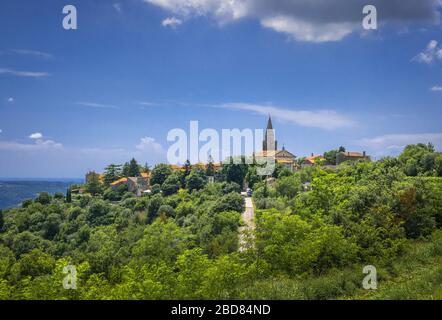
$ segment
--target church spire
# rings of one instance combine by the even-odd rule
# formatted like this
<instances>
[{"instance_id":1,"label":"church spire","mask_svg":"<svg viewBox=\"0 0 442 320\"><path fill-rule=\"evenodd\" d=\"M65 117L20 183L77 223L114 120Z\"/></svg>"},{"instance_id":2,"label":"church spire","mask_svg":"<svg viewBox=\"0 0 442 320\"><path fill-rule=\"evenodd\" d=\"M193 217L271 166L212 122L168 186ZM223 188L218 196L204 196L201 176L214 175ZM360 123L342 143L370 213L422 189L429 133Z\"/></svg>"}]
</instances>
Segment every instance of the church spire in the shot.
<instances>
[{"instance_id":1,"label":"church spire","mask_svg":"<svg viewBox=\"0 0 442 320\"><path fill-rule=\"evenodd\" d=\"M269 116L267 126L267 130L272 129L273 129L273 127L271 117L269 113Z\"/></svg>"},{"instance_id":2,"label":"church spire","mask_svg":"<svg viewBox=\"0 0 442 320\"><path fill-rule=\"evenodd\" d=\"M267 126L265 133L263 144L263 151L277 150L277 142L275 139L275 133L273 128L272 121L270 115L269 116Z\"/></svg>"}]
</instances>

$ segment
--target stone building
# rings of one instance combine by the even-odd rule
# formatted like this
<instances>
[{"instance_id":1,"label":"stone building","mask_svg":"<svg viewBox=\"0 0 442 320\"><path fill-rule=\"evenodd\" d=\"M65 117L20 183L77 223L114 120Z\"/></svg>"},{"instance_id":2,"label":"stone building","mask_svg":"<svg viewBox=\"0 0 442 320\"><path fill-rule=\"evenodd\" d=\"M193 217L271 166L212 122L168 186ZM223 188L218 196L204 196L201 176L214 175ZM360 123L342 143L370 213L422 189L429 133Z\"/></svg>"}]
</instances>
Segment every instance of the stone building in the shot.
<instances>
[{"instance_id":1,"label":"stone building","mask_svg":"<svg viewBox=\"0 0 442 320\"><path fill-rule=\"evenodd\" d=\"M346 161L353 161L358 160L371 161L371 160L370 156L366 155L366 153L364 150L361 154L361 152L350 152L344 151L346 152L341 152L337 153L336 158L336 164L338 165Z\"/></svg>"}]
</instances>

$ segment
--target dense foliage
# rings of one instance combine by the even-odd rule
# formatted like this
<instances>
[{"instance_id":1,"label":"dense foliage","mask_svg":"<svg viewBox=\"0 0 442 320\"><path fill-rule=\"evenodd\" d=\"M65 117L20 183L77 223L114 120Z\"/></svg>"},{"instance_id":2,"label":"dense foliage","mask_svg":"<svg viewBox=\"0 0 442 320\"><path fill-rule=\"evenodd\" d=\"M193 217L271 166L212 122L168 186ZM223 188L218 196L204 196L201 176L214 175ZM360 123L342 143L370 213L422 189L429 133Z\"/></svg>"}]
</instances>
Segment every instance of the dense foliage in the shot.
<instances>
[{"instance_id":1,"label":"dense foliage","mask_svg":"<svg viewBox=\"0 0 442 320\"><path fill-rule=\"evenodd\" d=\"M69 195L69 200L62 195L52 196L42 193L35 200L24 203L22 207L0 211L0 299L224 299L231 298L272 299L382 298L442 298L440 287L442 280L442 182L437 168L440 155L424 145L408 146L399 158L388 158L375 162L361 162L345 163L334 169L317 165L292 173L278 167L275 179L264 180L256 176L256 167L228 165L221 170L214 183L208 183L207 170L189 167L183 171L175 172L165 165L158 165L151 171L155 184L151 194L138 197L124 189L114 190L106 186L112 180L105 181L101 192ZM241 224L240 214L244 209L243 199L239 192L244 179L253 183L256 220L256 229L248 250L238 250L238 228ZM377 266L380 278L380 291L372 294L362 289L362 266L370 264ZM77 290L66 290L62 288L63 267L74 264L77 271ZM406 272L415 272L413 287L408 282L386 287L397 277L403 279ZM410 162L419 164L415 173L408 170ZM428 154L435 154L434 165L428 165Z\"/></svg>"}]
</instances>

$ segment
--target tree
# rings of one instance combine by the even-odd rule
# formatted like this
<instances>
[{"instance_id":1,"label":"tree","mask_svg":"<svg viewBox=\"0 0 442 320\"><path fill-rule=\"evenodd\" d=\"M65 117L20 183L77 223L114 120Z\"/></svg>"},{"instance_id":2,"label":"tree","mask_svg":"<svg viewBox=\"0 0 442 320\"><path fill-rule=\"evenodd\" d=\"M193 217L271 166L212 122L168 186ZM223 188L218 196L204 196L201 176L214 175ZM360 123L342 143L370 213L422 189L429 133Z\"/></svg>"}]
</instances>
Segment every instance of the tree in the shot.
<instances>
[{"instance_id":1,"label":"tree","mask_svg":"<svg viewBox=\"0 0 442 320\"><path fill-rule=\"evenodd\" d=\"M179 254L186 248L186 243L189 239L189 235L186 229L178 227L172 219L167 219L165 222L158 219L150 225L146 226L144 230L144 234L140 240L134 245L133 252L135 258L141 261L151 263L163 261L169 264L174 262Z\"/></svg>"},{"instance_id":2,"label":"tree","mask_svg":"<svg viewBox=\"0 0 442 320\"><path fill-rule=\"evenodd\" d=\"M206 168L206 176L211 177L213 177L215 174L215 169L213 161L213 157L210 155L209 154L208 161Z\"/></svg>"},{"instance_id":3,"label":"tree","mask_svg":"<svg viewBox=\"0 0 442 320\"><path fill-rule=\"evenodd\" d=\"M111 188L109 188L105 190L103 195L103 199L111 201L120 201L121 199L121 195L115 191Z\"/></svg>"},{"instance_id":4,"label":"tree","mask_svg":"<svg viewBox=\"0 0 442 320\"><path fill-rule=\"evenodd\" d=\"M181 184L181 180L179 175L176 173L172 173L171 175L167 177L167 178L162 185L161 189L163 192L163 196L168 196L176 193L179 189Z\"/></svg>"},{"instance_id":5,"label":"tree","mask_svg":"<svg viewBox=\"0 0 442 320\"><path fill-rule=\"evenodd\" d=\"M60 192L56 192L58 193L55 193L53 197L55 198L53 199L62 200L64 199L64 194Z\"/></svg>"},{"instance_id":6,"label":"tree","mask_svg":"<svg viewBox=\"0 0 442 320\"><path fill-rule=\"evenodd\" d=\"M243 186L243 184L245 177L247 173L247 166L244 162L245 160L243 156L240 164L235 164L231 162L227 163L228 164L223 164L222 169L222 173L225 175L227 182L235 182L241 186Z\"/></svg>"},{"instance_id":7,"label":"tree","mask_svg":"<svg viewBox=\"0 0 442 320\"><path fill-rule=\"evenodd\" d=\"M40 192L37 197L36 201L42 204L42 205L46 205L50 203L51 202L51 198L48 192Z\"/></svg>"},{"instance_id":8,"label":"tree","mask_svg":"<svg viewBox=\"0 0 442 320\"><path fill-rule=\"evenodd\" d=\"M247 183L249 188L254 188L254 185L259 182L262 181L262 176L260 176L257 174L257 170L256 166L248 166L247 175L246 173L245 179Z\"/></svg>"},{"instance_id":9,"label":"tree","mask_svg":"<svg viewBox=\"0 0 442 320\"><path fill-rule=\"evenodd\" d=\"M151 170L150 167L147 162L143 165L145 166L143 166L142 165L141 172L146 173L150 173Z\"/></svg>"},{"instance_id":10,"label":"tree","mask_svg":"<svg viewBox=\"0 0 442 320\"><path fill-rule=\"evenodd\" d=\"M102 187L98 174L92 173L94 174L91 174L86 185L86 191L90 193L92 195L96 195L101 193L102 191Z\"/></svg>"},{"instance_id":11,"label":"tree","mask_svg":"<svg viewBox=\"0 0 442 320\"><path fill-rule=\"evenodd\" d=\"M192 166L189 160L186 160L186 161L183 167L184 167L184 176L187 177L190 173L192 169Z\"/></svg>"},{"instance_id":12,"label":"tree","mask_svg":"<svg viewBox=\"0 0 442 320\"><path fill-rule=\"evenodd\" d=\"M212 209L212 212L215 213L230 211L235 211L241 214L244 210L244 201L243 197L239 194L235 193L230 193L223 196L216 201Z\"/></svg>"},{"instance_id":13,"label":"tree","mask_svg":"<svg viewBox=\"0 0 442 320\"><path fill-rule=\"evenodd\" d=\"M154 194L150 200L148 207L148 223L152 223L158 215L159 213L159 209L163 203L163 198L161 194Z\"/></svg>"},{"instance_id":14,"label":"tree","mask_svg":"<svg viewBox=\"0 0 442 320\"><path fill-rule=\"evenodd\" d=\"M442 153L438 153L440 154L436 157L435 163L435 167L436 175L440 177L442 177Z\"/></svg>"},{"instance_id":15,"label":"tree","mask_svg":"<svg viewBox=\"0 0 442 320\"><path fill-rule=\"evenodd\" d=\"M168 176L172 174L172 170L170 166L166 164L157 164L152 171L151 175L151 179L150 181L151 185L156 185L154 184L162 185L164 182L168 177Z\"/></svg>"},{"instance_id":16,"label":"tree","mask_svg":"<svg viewBox=\"0 0 442 320\"><path fill-rule=\"evenodd\" d=\"M299 177L298 179L292 176L288 176L290 177L283 177L277 180L276 186L276 190L277 192L280 196L290 198L288 199L294 198L301 189L301 183Z\"/></svg>"},{"instance_id":17,"label":"tree","mask_svg":"<svg viewBox=\"0 0 442 320\"><path fill-rule=\"evenodd\" d=\"M120 178L122 174L121 169L122 166L121 165L111 164L105 168L104 174L104 178L103 180L106 185L109 185Z\"/></svg>"},{"instance_id":18,"label":"tree","mask_svg":"<svg viewBox=\"0 0 442 320\"><path fill-rule=\"evenodd\" d=\"M205 180L202 174L199 170L195 169L193 169L189 175L185 178L186 183L186 187L189 191L190 192L194 190L199 190L203 188L205 184Z\"/></svg>"},{"instance_id":19,"label":"tree","mask_svg":"<svg viewBox=\"0 0 442 320\"><path fill-rule=\"evenodd\" d=\"M0 208L0 233L3 228L4 224L4 218L2 210Z\"/></svg>"},{"instance_id":20,"label":"tree","mask_svg":"<svg viewBox=\"0 0 442 320\"><path fill-rule=\"evenodd\" d=\"M125 168L122 169L125 170L124 175L127 177L136 177L140 176L140 167L136 160L133 157L128 164L125 164Z\"/></svg>"},{"instance_id":21,"label":"tree","mask_svg":"<svg viewBox=\"0 0 442 320\"><path fill-rule=\"evenodd\" d=\"M66 200L65 198L66 203L71 203L72 201L72 199L71 188L69 187L66 192Z\"/></svg>"},{"instance_id":22,"label":"tree","mask_svg":"<svg viewBox=\"0 0 442 320\"><path fill-rule=\"evenodd\" d=\"M13 250L17 257L32 250L36 248L40 248L42 245L42 239L32 233L28 231L25 231L21 233L16 235L13 239L11 247L12 251Z\"/></svg>"},{"instance_id":23,"label":"tree","mask_svg":"<svg viewBox=\"0 0 442 320\"><path fill-rule=\"evenodd\" d=\"M92 225L102 225L111 223L112 219L112 217L108 216L108 214L110 210L109 204L106 202L102 200L94 198L89 207L87 214L87 219L90 223Z\"/></svg>"},{"instance_id":24,"label":"tree","mask_svg":"<svg viewBox=\"0 0 442 320\"><path fill-rule=\"evenodd\" d=\"M223 194L227 194L233 192L240 193L241 191L241 186L234 182L224 182L222 188L222 190Z\"/></svg>"},{"instance_id":25,"label":"tree","mask_svg":"<svg viewBox=\"0 0 442 320\"><path fill-rule=\"evenodd\" d=\"M341 146L337 149L328 151L324 153L324 156L327 164L334 165L336 165L336 158L337 154L341 152L345 152L347 150L342 146Z\"/></svg>"},{"instance_id":26,"label":"tree","mask_svg":"<svg viewBox=\"0 0 442 320\"><path fill-rule=\"evenodd\" d=\"M163 217L163 221L165 218L172 217L172 219L175 215L174 208L169 205L161 205L158 210L158 213L160 217Z\"/></svg>"}]
</instances>

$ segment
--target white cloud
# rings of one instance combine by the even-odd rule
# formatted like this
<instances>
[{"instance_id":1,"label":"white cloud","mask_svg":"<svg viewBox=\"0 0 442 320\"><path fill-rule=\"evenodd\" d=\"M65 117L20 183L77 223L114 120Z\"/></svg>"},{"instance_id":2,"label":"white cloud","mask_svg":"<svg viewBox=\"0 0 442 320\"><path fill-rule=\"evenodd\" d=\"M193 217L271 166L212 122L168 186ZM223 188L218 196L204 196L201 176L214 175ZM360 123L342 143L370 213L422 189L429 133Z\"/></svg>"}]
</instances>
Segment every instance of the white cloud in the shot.
<instances>
[{"instance_id":1,"label":"white cloud","mask_svg":"<svg viewBox=\"0 0 442 320\"><path fill-rule=\"evenodd\" d=\"M315 111L305 110L291 110L269 105L260 105L244 103L229 103L225 104L222 104L221 107L231 109L250 111L264 115L271 115L272 117L281 121L288 121L300 126L307 127L318 128L328 130L350 127L354 126L356 123L351 119L332 110L319 110Z\"/></svg>"},{"instance_id":2,"label":"white cloud","mask_svg":"<svg viewBox=\"0 0 442 320\"><path fill-rule=\"evenodd\" d=\"M147 152L151 152L155 153L160 154L164 152L163 147L157 142L156 142L154 138L148 137L143 137L142 139L141 137L139 144L136 145L136 149L140 151Z\"/></svg>"},{"instance_id":3,"label":"white cloud","mask_svg":"<svg viewBox=\"0 0 442 320\"><path fill-rule=\"evenodd\" d=\"M36 145L45 149L52 148L56 149L60 149L64 146L60 143L58 143L52 140L47 140L40 139L36 140Z\"/></svg>"},{"instance_id":4,"label":"white cloud","mask_svg":"<svg viewBox=\"0 0 442 320\"><path fill-rule=\"evenodd\" d=\"M27 55L31 56L44 58L49 59L53 59L54 57L53 55L45 52L33 50L21 49L13 49L11 51L17 54L23 55Z\"/></svg>"},{"instance_id":5,"label":"white cloud","mask_svg":"<svg viewBox=\"0 0 442 320\"><path fill-rule=\"evenodd\" d=\"M61 149L63 148L62 144L54 142L55 141L50 140L38 141L37 139L36 143L32 144L28 143L24 143L5 141L0 141L0 150L15 151L42 151L54 149Z\"/></svg>"},{"instance_id":6,"label":"white cloud","mask_svg":"<svg viewBox=\"0 0 442 320\"><path fill-rule=\"evenodd\" d=\"M292 36L295 39L299 41L314 42L318 42L337 41L341 40L346 36L350 34L353 30L357 28L357 24L345 23L330 23L318 25L286 16L279 16L275 17L270 17L261 20L261 24L265 27L270 28L278 32L282 32Z\"/></svg>"},{"instance_id":7,"label":"white cloud","mask_svg":"<svg viewBox=\"0 0 442 320\"><path fill-rule=\"evenodd\" d=\"M28 137L31 139L42 139L43 137L43 135L39 132L35 132L37 133L33 133Z\"/></svg>"},{"instance_id":8,"label":"white cloud","mask_svg":"<svg viewBox=\"0 0 442 320\"><path fill-rule=\"evenodd\" d=\"M7 102L11 103L14 102L14 98L13 97L9 97L8 99L7 97Z\"/></svg>"},{"instance_id":9,"label":"white cloud","mask_svg":"<svg viewBox=\"0 0 442 320\"><path fill-rule=\"evenodd\" d=\"M182 20L178 19L174 17L168 17L162 21L162 25L165 27L168 27L175 28L180 25L182 24Z\"/></svg>"},{"instance_id":10,"label":"white cloud","mask_svg":"<svg viewBox=\"0 0 442 320\"><path fill-rule=\"evenodd\" d=\"M32 139L35 143L23 143L12 141L0 141L0 150L17 151L33 151L56 150L63 149L63 145L52 140L47 139L43 139L43 134L36 132L31 134L28 138Z\"/></svg>"},{"instance_id":11,"label":"white cloud","mask_svg":"<svg viewBox=\"0 0 442 320\"><path fill-rule=\"evenodd\" d=\"M45 72L39 72L23 71L19 71L11 69L5 68L0 68L0 74L7 74L20 77L30 77L37 78L46 77L50 75L49 73Z\"/></svg>"},{"instance_id":12,"label":"white cloud","mask_svg":"<svg viewBox=\"0 0 442 320\"><path fill-rule=\"evenodd\" d=\"M196 16L214 15L218 21L223 22L238 19L245 16L247 13L247 1L239 0L241 1L229 0L226 1L222 0L144 0L144 2L150 3L163 8L178 15L185 17Z\"/></svg>"},{"instance_id":13,"label":"white cloud","mask_svg":"<svg viewBox=\"0 0 442 320\"><path fill-rule=\"evenodd\" d=\"M294 39L299 41L316 42L338 41L354 32L363 32L362 25L362 8L367 4L366 0L280 0L276 1L262 0L144 0L144 2L160 7L180 18L187 19L194 17L207 16L213 18L221 25L248 17L257 19L263 27L287 34ZM376 5L378 12L382 12L382 23L393 23L401 28L408 22L418 22L439 23L439 14L438 9L442 4L441 0L401 0L400 10L396 1L372 0L370 4Z\"/></svg>"},{"instance_id":14,"label":"white cloud","mask_svg":"<svg viewBox=\"0 0 442 320\"><path fill-rule=\"evenodd\" d=\"M430 142L434 145L437 150L442 150L442 133L409 133L407 134L392 134L384 135L372 138L365 138L357 140L356 143L359 146L365 147L370 149L374 154L379 156L386 155L391 155L399 153L405 146L409 144L426 143Z\"/></svg>"},{"instance_id":15,"label":"white cloud","mask_svg":"<svg viewBox=\"0 0 442 320\"><path fill-rule=\"evenodd\" d=\"M0 128L0 135L3 131L2 128L1 130Z\"/></svg>"},{"instance_id":16,"label":"white cloud","mask_svg":"<svg viewBox=\"0 0 442 320\"><path fill-rule=\"evenodd\" d=\"M416 55L413 59L413 60L418 62L421 63L430 64L436 59L442 59L442 48L441 48L436 40L431 40L427 45L427 47L421 52Z\"/></svg>"},{"instance_id":17,"label":"white cloud","mask_svg":"<svg viewBox=\"0 0 442 320\"><path fill-rule=\"evenodd\" d=\"M432 86L434 87L430 88L431 91L438 92L442 91L442 86Z\"/></svg>"},{"instance_id":18,"label":"white cloud","mask_svg":"<svg viewBox=\"0 0 442 320\"><path fill-rule=\"evenodd\" d=\"M119 109L119 107L114 105L110 105L97 103L89 102L77 102L76 104L78 105L95 108L100 108L115 109Z\"/></svg>"}]
</instances>

